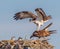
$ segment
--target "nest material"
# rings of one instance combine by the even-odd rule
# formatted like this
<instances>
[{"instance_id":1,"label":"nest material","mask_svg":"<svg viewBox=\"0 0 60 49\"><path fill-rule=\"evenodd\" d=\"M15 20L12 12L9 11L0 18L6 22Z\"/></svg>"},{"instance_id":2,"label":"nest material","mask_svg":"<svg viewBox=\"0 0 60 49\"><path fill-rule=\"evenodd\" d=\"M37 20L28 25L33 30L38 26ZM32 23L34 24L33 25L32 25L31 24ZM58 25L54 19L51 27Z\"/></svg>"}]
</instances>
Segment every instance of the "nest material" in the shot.
<instances>
[{"instance_id":1,"label":"nest material","mask_svg":"<svg viewBox=\"0 0 60 49\"><path fill-rule=\"evenodd\" d=\"M49 49L47 48L52 48L53 49L54 45L53 47L52 45L47 42L49 41L44 41L36 40L32 40L30 41L26 40L23 45L24 46L25 46L35 49L44 48Z\"/></svg>"}]
</instances>

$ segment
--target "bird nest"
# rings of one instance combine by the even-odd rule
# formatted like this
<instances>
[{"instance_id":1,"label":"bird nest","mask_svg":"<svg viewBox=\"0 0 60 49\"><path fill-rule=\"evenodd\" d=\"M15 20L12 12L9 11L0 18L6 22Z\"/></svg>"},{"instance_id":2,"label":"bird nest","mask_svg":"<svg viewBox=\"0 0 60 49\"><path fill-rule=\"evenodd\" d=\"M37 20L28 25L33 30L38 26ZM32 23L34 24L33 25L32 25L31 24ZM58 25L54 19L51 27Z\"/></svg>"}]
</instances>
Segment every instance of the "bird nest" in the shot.
<instances>
[{"instance_id":1,"label":"bird nest","mask_svg":"<svg viewBox=\"0 0 60 49\"><path fill-rule=\"evenodd\" d=\"M25 40L23 46L25 46L35 49L41 49L39 48L43 49L42 48L46 49L44 48L49 49L49 48L52 49L55 47L53 46L52 45L47 42L49 41L43 40L44 41L38 40Z\"/></svg>"}]
</instances>

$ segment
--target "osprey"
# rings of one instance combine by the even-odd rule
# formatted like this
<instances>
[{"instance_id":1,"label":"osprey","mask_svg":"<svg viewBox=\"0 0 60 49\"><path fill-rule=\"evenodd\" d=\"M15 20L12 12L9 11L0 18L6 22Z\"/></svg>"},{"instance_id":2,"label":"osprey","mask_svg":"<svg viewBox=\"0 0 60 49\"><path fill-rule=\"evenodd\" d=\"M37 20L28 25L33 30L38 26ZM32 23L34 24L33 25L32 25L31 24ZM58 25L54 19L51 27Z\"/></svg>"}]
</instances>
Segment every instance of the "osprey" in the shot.
<instances>
[{"instance_id":1,"label":"osprey","mask_svg":"<svg viewBox=\"0 0 60 49\"><path fill-rule=\"evenodd\" d=\"M30 38L34 37L38 37L38 38L50 36L51 34L55 33L55 30L45 31L47 30L40 30L38 31L34 31L32 35L31 37L30 35Z\"/></svg>"},{"instance_id":2,"label":"osprey","mask_svg":"<svg viewBox=\"0 0 60 49\"><path fill-rule=\"evenodd\" d=\"M39 31L40 27L41 26L50 19L52 18L49 14L49 16L46 15L42 8L36 8L35 10L37 14L37 19L34 21L33 21L37 26L37 31Z\"/></svg>"},{"instance_id":3,"label":"osprey","mask_svg":"<svg viewBox=\"0 0 60 49\"><path fill-rule=\"evenodd\" d=\"M37 14L38 15L33 14L32 12L26 11L19 12L15 14L14 18L15 20L19 20L20 19L21 20L27 18L31 18L28 20L36 24L37 28L37 31L39 31L40 27L41 26L50 19L51 19L51 18L50 14L48 17L43 10L41 9L43 8L36 8L35 10Z\"/></svg>"},{"instance_id":4,"label":"osprey","mask_svg":"<svg viewBox=\"0 0 60 49\"><path fill-rule=\"evenodd\" d=\"M38 38L42 37L46 37L51 35L52 34L56 32L56 30L49 30L51 31L45 29L49 29L47 28L49 27L53 24L51 23L43 29L38 31L34 31L32 35L31 34L30 38L34 37L38 37Z\"/></svg>"}]
</instances>

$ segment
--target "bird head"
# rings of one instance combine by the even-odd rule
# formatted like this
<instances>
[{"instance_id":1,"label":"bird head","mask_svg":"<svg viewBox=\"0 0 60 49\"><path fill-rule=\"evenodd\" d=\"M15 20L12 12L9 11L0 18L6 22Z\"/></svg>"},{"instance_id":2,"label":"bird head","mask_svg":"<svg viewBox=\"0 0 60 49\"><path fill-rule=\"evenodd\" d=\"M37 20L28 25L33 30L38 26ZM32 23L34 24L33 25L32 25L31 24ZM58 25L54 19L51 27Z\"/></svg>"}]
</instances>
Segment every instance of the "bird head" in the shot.
<instances>
[{"instance_id":1,"label":"bird head","mask_svg":"<svg viewBox=\"0 0 60 49\"><path fill-rule=\"evenodd\" d=\"M30 37L30 40L33 36L32 34Z\"/></svg>"},{"instance_id":2,"label":"bird head","mask_svg":"<svg viewBox=\"0 0 60 49\"><path fill-rule=\"evenodd\" d=\"M35 21L37 19L35 18L33 19L29 19L29 22Z\"/></svg>"},{"instance_id":3,"label":"bird head","mask_svg":"<svg viewBox=\"0 0 60 49\"><path fill-rule=\"evenodd\" d=\"M29 19L29 22L33 21L31 20L33 19Z\"/></svg>"}]
</instances>

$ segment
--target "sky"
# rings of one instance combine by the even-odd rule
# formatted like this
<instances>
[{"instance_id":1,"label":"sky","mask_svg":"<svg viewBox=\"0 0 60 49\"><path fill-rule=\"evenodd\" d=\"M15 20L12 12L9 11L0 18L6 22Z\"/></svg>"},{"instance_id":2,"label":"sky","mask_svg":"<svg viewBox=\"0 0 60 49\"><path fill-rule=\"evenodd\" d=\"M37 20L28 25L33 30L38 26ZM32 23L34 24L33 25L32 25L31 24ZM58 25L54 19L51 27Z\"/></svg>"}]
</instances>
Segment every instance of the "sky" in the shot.
<instances>
[{"instance_id":1,"label":"sky","mask_svg":"<svg viewBox=\"0 0 60 49\"><path fill-rule=\"evenodd\" d=\"M50 38L50 43L52 43L55 47L55 49L59 49L60 47L59 45L60 41L60 37L59 39L60 35L60 32L59 34L60 30L59 31L60 27L60 22L59 24L60 20L59 21L60 17L60 13L59 15L60 11L60 5L59 7L60 3L60 0L0 0L0 40L5 40L6 38L6 40L11 38L13 36L17 37L15 38L17 39L20 35L20 37L25 38L25 36L28 40L31 35L36 29L36 25L33 23L28 21L28 19L20 20L16 21L16 19L15 21L13 17L15 13L23 11L30 11L34 13L35 14L36 14L34 10L37 8L42 8L45 12L47 15L51 15L52 16L52 20L51 20L48 22L44 24L45 25L41 27L43 28L44 27L51 22L53 22L53 25L48 29L53 30L57 30L57 33L52 35L48 38Z\"/></svg>"}]
</instances>

